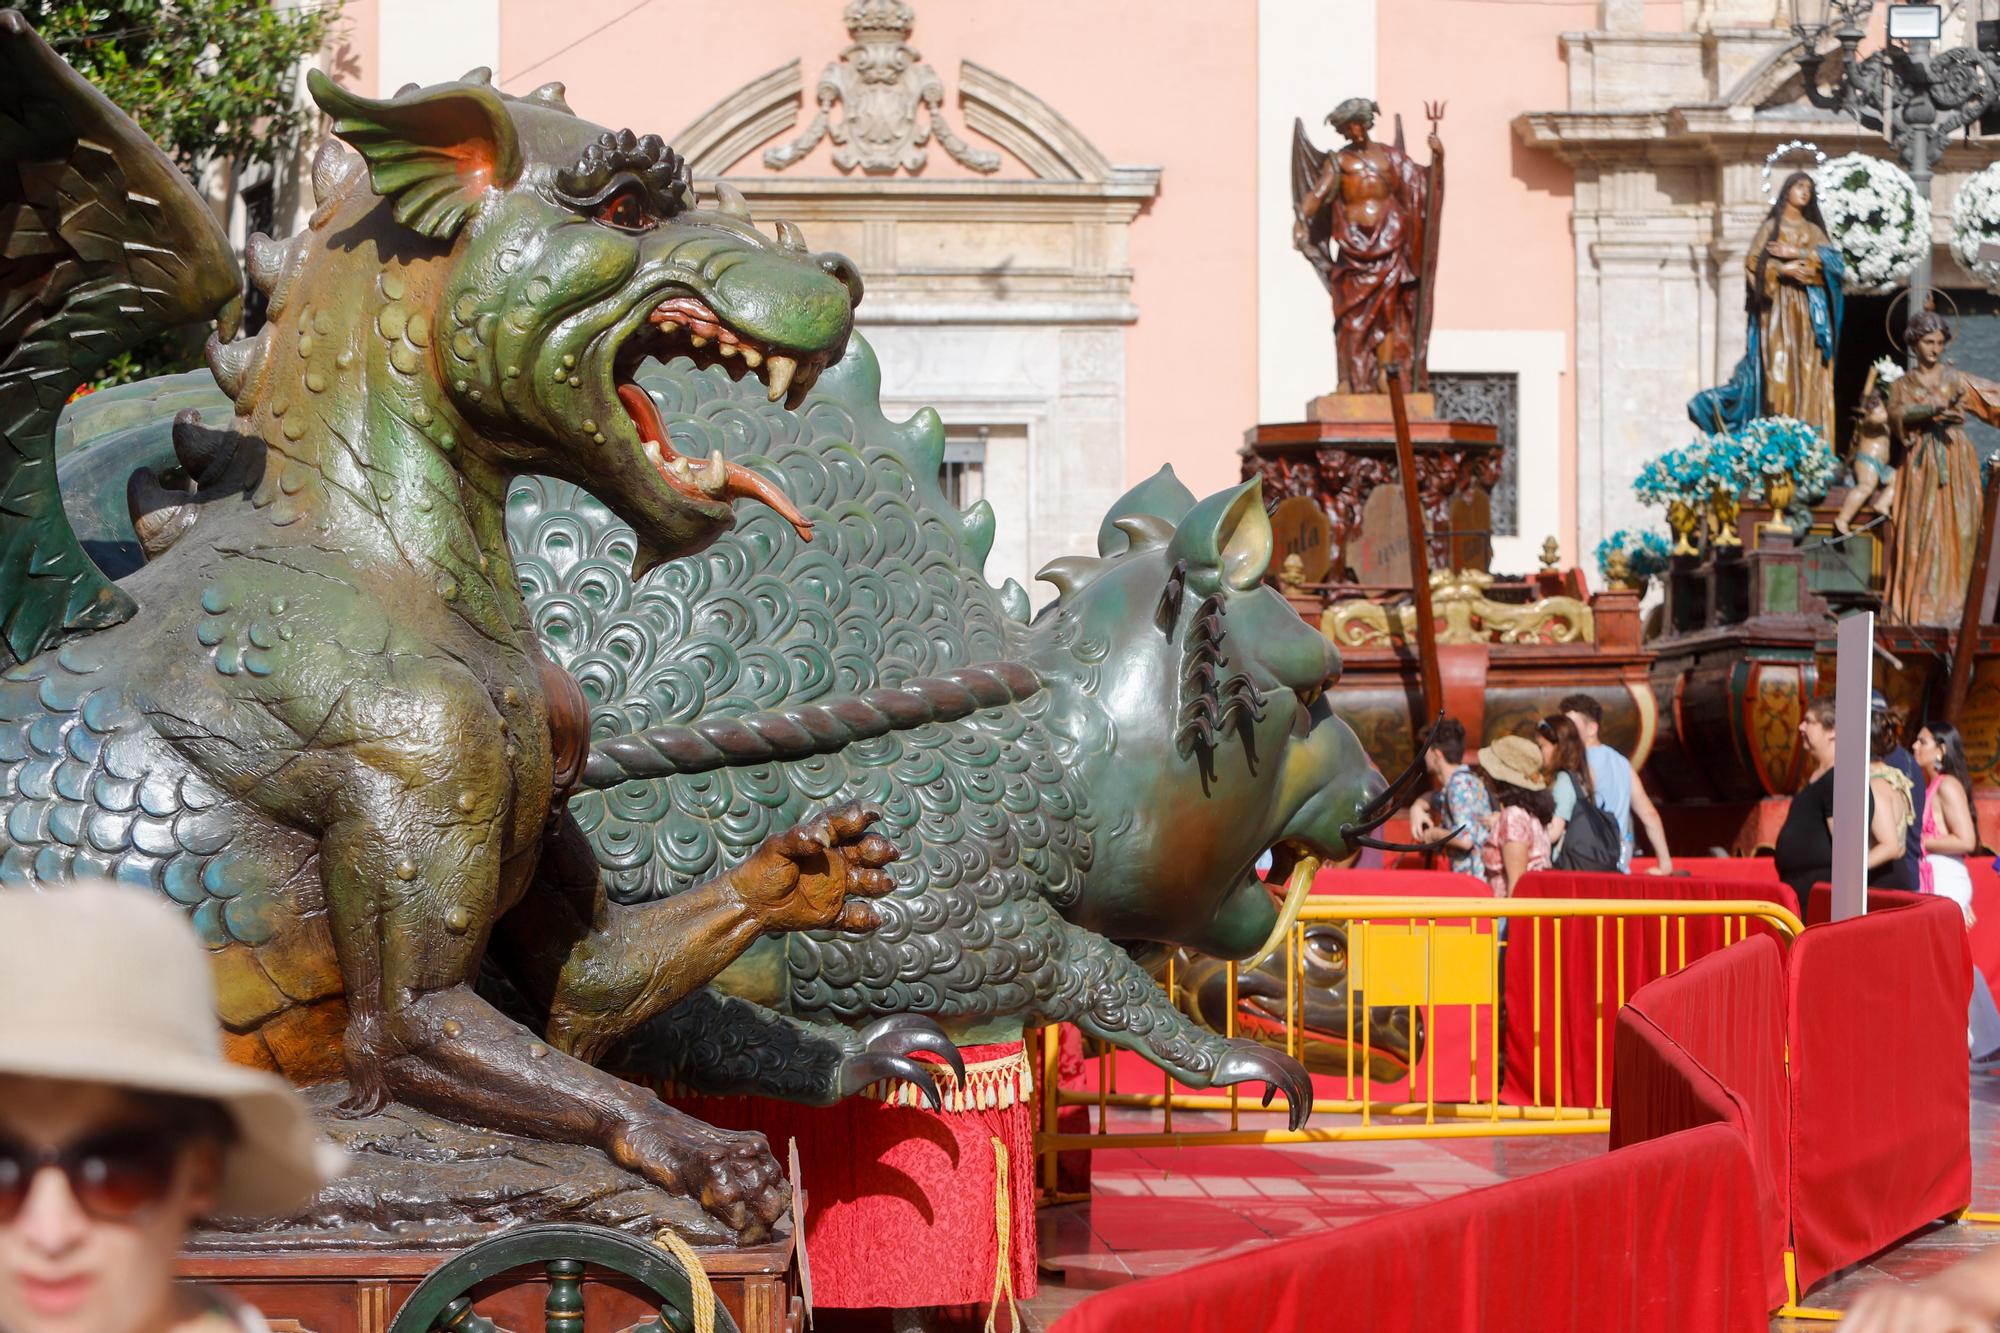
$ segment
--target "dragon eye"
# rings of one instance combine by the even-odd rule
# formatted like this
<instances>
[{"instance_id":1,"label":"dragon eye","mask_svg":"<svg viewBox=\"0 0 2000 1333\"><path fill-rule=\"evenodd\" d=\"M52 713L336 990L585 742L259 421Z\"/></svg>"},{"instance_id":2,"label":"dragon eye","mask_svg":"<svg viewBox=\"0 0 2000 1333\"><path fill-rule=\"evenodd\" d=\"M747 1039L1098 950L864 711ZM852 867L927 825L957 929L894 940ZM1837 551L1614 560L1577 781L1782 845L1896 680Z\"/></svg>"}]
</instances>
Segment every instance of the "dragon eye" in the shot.
<instances>
[{"instance_id":1,"label":"dragon eye","mask_svg":"<svg viewBox=\"0 0 2000 1333\"><path fill-rule=\"evenodd\" d=\"M653 229L660 220L648 205L641 191L635 187L621 190L602 201L591 215L596 222L629 232L643 232Z\"/></svg>"}]
</instances>

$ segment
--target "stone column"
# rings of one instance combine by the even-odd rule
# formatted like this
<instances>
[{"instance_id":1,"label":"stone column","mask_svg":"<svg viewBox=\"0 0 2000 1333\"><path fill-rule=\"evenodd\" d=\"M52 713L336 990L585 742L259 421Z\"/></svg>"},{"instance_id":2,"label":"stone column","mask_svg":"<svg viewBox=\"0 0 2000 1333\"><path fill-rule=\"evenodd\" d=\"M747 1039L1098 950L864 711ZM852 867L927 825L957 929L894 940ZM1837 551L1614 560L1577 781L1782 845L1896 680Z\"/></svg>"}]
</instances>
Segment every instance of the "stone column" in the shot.
<instances>
[{"instance_id":1,"label":"stone column","mask_svg":"<svg viewBox=\"0 0 2000 1333\"><path fill-rule=\"evenodd\" d=\"M1603 30L1617 32L1636 32L1644 30L1644 0L1601 0L1600 13L1600 26Z\"/></svg>"},{"instance_id":2,"label":"stone column","mask_svg":"<svg viewBox=\"0 0 2000 1333\"><path fill-rule=\"evenodd\" d=\"M1659 520L1635 501L1630 486L1639 469L1660 451L1684 443L1691 429L1685 414L1686 399L1709 382L1707 368L1726 335L1727 302L1718 298L1702 219L1692 211L1636 207L1630 194L1640 184L1615 171L1579 168L1576 222L1578 277L1577 379L1578 423L1577 523L1580 549L1588 553L1605 534L1622 527L1653 526Z\"/></svg>"}]
</instances>

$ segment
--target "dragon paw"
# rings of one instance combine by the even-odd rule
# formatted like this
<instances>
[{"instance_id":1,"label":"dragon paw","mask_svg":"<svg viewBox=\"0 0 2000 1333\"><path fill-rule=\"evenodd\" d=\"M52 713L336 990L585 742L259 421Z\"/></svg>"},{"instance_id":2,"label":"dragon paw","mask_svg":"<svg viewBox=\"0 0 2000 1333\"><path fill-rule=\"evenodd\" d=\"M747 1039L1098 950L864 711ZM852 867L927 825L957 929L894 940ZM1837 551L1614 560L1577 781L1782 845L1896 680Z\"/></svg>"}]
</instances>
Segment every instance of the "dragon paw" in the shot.
<instances>
[{"instance_id":1,"label":"dragon paw","mask_svg":"<svg viewBox=\"0 0 2000 1333\"><path fill-rule=\"evenodd\" d=\"M615 1162L669 1191L695 1198L705 1210L736 1232L740 1244L763 1241L790 1203L789 1186L762 1134L720 1131L661 1104L625 1121L614 1130L607 1151Z\"/></svg>"},{"instance_id":2,"label":"dragon paw","mask_svg":"<svg viewBox=\"0 0 2000 1333\"><path fill-rule=\"evenodd\" d=\"M1218 1062L1209 1081L1212 1088L1262 1080L1266 1085L1261 1104L1268 1108L1277 1092L1283 1091L1288 1103L1288 1127L1295 1131L1303 1126L1313 1109L1314 1093L1309 1074L1299 1061L1246 1039L1236 1039L1229 1042L1228 1049Z\"/></svg>"},{"instance_id":3,"label":"dragon paw","mask_svg":"<svg viewBox=\"0 0 2000 1333\"><path fill-rule=\"evenodd\" d=\"M934 1078L913 1055L920 1052L936 1056L951 1068L962 1086L966 1075L965 1064L955 1044L935 1021L917 1014L897 1014L880 1019L858 1032L859 1049L845 1058L841 1064L838 1093L842 1098L853 1095L874 1082L894 1078L917 1087L934 1111L942 1111L942 1098Z\"/></svg>"}]
</instances>

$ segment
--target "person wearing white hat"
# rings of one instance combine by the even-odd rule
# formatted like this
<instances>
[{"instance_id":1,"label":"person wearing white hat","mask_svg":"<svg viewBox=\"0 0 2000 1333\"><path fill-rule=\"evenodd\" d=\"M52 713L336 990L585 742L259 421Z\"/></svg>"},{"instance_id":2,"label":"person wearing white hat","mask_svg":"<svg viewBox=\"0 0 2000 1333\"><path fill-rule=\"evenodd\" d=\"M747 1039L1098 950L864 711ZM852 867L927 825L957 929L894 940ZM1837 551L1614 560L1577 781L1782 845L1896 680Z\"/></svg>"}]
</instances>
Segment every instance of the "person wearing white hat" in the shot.
<instances>
[{"instance_id":1,"label":"person wearing white hat","mask_svg":"<svg viewBox=\"0 0 2000 1333\"><path fill-rule=\"evenodd\" d=\"M1541 752L1534 742L1517 735L1502 736L1477 752L1478 767L1487 782L1494 811L1488 837L1482 851L1487 880L1496 897L1510 897L1523 873L1551 868L1552 852L1546 824L1554 817L1555 804L1541 769Z\"/></svg>"},{"instance_id":2,"label":"person wearing white hat","mask_svg":"<svg viewBox=\"0 0 2000 1333\"><path fill-rule=\"evenodd\" d=\"M0 1333L197 1333L265 1329L261 1317L244 1305L174 1283L176 1258L192 1226L205 1216L270 1214L297 1208L339 1172L342 1154L319 1139L308 1107L280 1077L228 1063L221 1054L210 967L187 921L149 895L105 884L45 890L0 890Z\"/></svg>"}]
</instances>

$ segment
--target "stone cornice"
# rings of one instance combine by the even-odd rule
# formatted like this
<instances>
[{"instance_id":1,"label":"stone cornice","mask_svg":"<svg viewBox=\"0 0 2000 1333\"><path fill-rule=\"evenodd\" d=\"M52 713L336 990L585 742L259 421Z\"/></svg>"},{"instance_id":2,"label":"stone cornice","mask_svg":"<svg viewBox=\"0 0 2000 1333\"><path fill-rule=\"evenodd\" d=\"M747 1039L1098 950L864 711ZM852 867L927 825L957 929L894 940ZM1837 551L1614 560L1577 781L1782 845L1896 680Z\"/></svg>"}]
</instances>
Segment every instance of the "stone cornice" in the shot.
<instances>
[{"instance_id":1,"label":"stone cornice","mask_svg":"<svg viewBox=\"0 0 2000 1333\"><path fill-rule=\"evenodd\" d=\"M1881 137L1844 118L1803 113L1795 115L1751 115L1743 108L1701 103L1650 111L1571 112L1555 111L1521 113L1511 124L1523 145L1552 152L1571 165L1676 161L1721 164L1762 157L1772 146L1793 139L1810 139L1832 155L1853 151L1869 151L1885 156ZM1995 147L1954 141L1947 149L1942 165L1947 171L1955 164L1982 164L1995 158Z\"/></svg>"}]
</instances>

